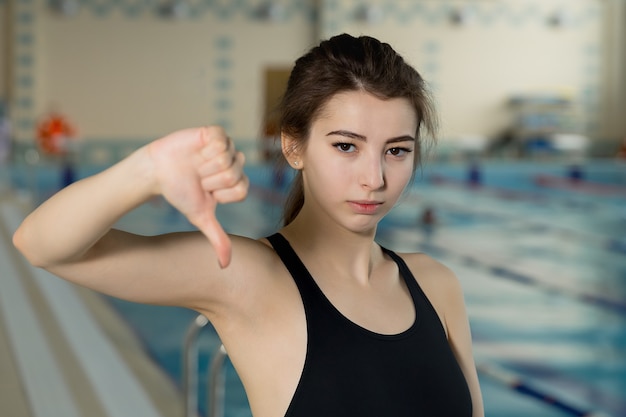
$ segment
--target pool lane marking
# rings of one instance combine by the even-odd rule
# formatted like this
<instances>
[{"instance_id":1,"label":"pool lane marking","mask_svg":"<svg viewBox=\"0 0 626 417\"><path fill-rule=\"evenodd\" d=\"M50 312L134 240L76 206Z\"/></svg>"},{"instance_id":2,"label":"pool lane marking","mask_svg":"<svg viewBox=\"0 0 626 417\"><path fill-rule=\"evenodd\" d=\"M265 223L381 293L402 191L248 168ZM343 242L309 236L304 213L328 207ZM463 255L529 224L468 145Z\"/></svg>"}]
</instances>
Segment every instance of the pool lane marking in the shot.
<instances>
[{"instance_id":1,"label":"pool lane marking","mask_svg":"<svg viewBox=\"0 0 626 417\"><path fill-rule=\"evenodd\" d=\"M560 399L555 396L538 389L518 376L494 364L481 363L477 365L477 369L480 374L487 376L503 384L512 390L540 401L550 406L558 409L570 416L585 417L611 417L608 414L576 406Z\"/></svg>"},{"instance_id":2,"label":"pool lane marking","mask_svg":"<svg viewBox=\"0 0 626 417\"><path fill-rule=\"evenodd\" d=\"M536 286L548 291L560 293L590 304L601 306L605 308L615 310L626 315L626 304L622 301L595 294L585 292L563 286L551 285L542 280L523 273L518 272L506 267L494 265L486 265L483 261L478 261L474 258L468 256L460 259L466 264L474 264L478 262L482 263L487 270L494 275L514 281L532 286Z\"/></svg>"},{"instance_id":3,"label":"pool lane marking","mask_svg":"<svg viewBox=\"0 0 626 417\"><path fill-rule=\"evenodd\" d=\"M527 285L537 287L545 291L557 293L571 297L587 304L595 305L615 312L622 315L626 315L626 300L612 299L602 295L577 290L576 288L559 285L551 285L543 280L498 264L491 264L473 255L464 254L454 250L446 248L443 243L435 244L424 240L417 231L408 229L394 230L387 229L382 232L380 236L383 237L387 234L408 234L409 240L403 240L414 245L419 249L432 255L439 254L458 261L465 265L471 266L485 270L493 276L506 279Z\"/></svg>"},{"instance_id":4,"label":"pool lane marking","mask_svg":"<svg viewBox=\"0 0 626 417\"><path fill-rule=\"evenodd\" d=\"M101 328L69 282L64 281L42 269L28 266L55 316L61 330L74 354L101 401L103 407L110 417L126 417L130 416L153 417L162 417L135 376L128 368L108 337L103 334ZM15 227L21 222L23 216L17 208L4 206L3 217L8 225ZM68 413L67 417L74 416Z\"/></svg>"},{"instance_id":5,"label":"pool lane marking","mask_svg":"<svg viewBox=\"0 0 626 417\"><path fill-rule=\"evenodd\" d=\"M621 187L617 185L612 185L592 182L584 180L573 180L568 178L564 178L554 175L541 174L531 177L534 184L540 187L571 191L593 195L626 197L626 187Z\"/></svg>"},{"instance_id":6,"label":"pool lane marking","mask_svg":"<svg viewBox=\"0 0 626 417\"><path fill-rule=\"evenodd\" d=\"M8 245L9 237L0 229L0 280L2 289L0 291L0 310L6 325L9 340L27 399L34 417L80 417L65 377L48 345L43 328L35 312L31 307L31 301L20 279L20 274L9 254L12 252ZM2 223L6 225L5 216L7 208L5 203L0 202L2 217Z\"/></svg>"},{"instance_id":7,"label":"pool lane marking","mask_svg":"<svg viewBox=\"0 0 626 417\"><path fill-rule=\"evenodd\" d=\"M561 191L566 191L577 196L581 193L587 195L609 197L626 197L626 187L614 186L588 182L576 182L563 179L559 182L557 176L540 175L536 175L529 178L535 187L539 187L543 190L557 189ZM482 191L491 193L502 198L521 197L527 200L541 200L555 198L534 190L515 190L503 187L497 187L492 185L478 184L472 184L465 180L454 178L439 174L432 174L425 177L425 181L438 185L442 185L469 188L475 191ZM566 188L565 183L569 184Z\"/></svg>"},{"instance_id":8,"label":"pool lane marking","mask_svg":"<svg viewBox=\"0 0 626 417\"><path fill-rule=\"evenodd\" d=\"M587 245L590 240L595 242L600 248L613 252L622 254L626 254L626 239L622 239L611 237L597 236L584 231L574 230L535 219L527 220L529 214L524 214L524 217L514 214L508 214L497 210L495 211L482 208L478 209L470 209L465 205L458 202L445 201L441 198L437 198L437 203L433 204L435 207L440 206L446 206L458 212L467 213L493 219L500 221L515 222L523 225L526 224L536 229L540 228L567 238L574 238L578 240L584 240ZM420 202L425 200L413 195L413 198L407 198L402 202ZM393 212L391 214L393 219Z\"/></svg>"},{"instance_id":9,"label":"pool lane marking","mask_svg":"<svg viewBox=\"0 0 626 417\"><path fill-rule=\"evenodd\" d=\"M420 245L425 248L433 248L439 252L453 257L456 256L464 265L479 266L486 270L494 276L503 278L523 284L540 288L545 291L560 293L588 304L592 304L601 307L615 311L626 316L626 302L616 299L611 299L605 296L581 291L571 287L566 287L562 285L551 285L543 280L501 265L492 265L471 255L464 255L452 252L439 245L435 246L430 243L425 244Z\"/></svg>"}]
</instances>

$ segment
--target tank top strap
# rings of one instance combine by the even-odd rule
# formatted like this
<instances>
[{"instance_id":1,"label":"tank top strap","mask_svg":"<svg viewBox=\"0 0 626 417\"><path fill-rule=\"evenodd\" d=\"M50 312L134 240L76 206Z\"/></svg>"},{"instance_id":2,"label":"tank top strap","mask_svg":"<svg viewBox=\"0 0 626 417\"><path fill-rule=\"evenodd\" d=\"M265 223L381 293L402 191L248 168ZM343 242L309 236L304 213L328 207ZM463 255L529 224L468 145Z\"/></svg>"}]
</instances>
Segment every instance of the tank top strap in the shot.
<instances>
[{"instance_id":1,"label":"tank top strap","mask_svg":"<svg viewBox=\"0 0 626 417\"><path fill-rule=\"evenodd\" d=\"M313 278L310 274L306 267L283 235L277 232L267 238L285 266L288 270L296 283L301 293L313 294L317 293L317 286Z\"/></svg>"},{"instance_id":2,"label":"tank top strap","mask_svg":"<svg viewBox=\"0 0 626 417\"><path fill-rule=\"evenodd\" d=\"M405 281L408 287L411 289L419 288L413 274L412 273L403 259L393 251L381 246L381 248L385 254L389 255L392 259L398 266L401 275Z\"/></svg>"},{"instance_id":3,"label":"tank top strap","mask_svg":"<svg viewBox=\"0 0 626 417\"><path fill-rule=\"evenodd\" d=\"M332 305L325 296L306 267L283 235L277 232L267 238L292 276L301 294L306 309L317 303L317 300L325 300ZM436 311L428 298L419 285L413 274L406 263L398 254L393 251L381 246L384 253L391 257L393 261L397 264L400 274L406 284L412 299L417 316L415 325L419 320L419 312L425 307L436 315Z\"/></svg>"},{"instance_id":4,"label":"tank top strap","mask_svg":"<svg viewBox=\"0 0 626 417\"><path fill-rule=\"evenodd\" d=\"M308 294L317 294L321 292L315 281L306 267L283 235L278 232L266 237L294 279L300 291L304 291ZM393 251L381 246L384 253L388 254L398 266L400 274L404 280L412 296L414 303L417 303L419 298L424 299L430 304L426 296L418 284L412 273L403 259Z\"/></svg>"},{"instance_id":5,"label":"tank top strap","mask_svg":"<svg viewBox=\"0 0 626 417\"><path fill-rule=\"evenodd\" d=\"M381 249L394 260L398 266L401 276L403 277L416 306L416 311L420 305L427 310L432 317L436 318L435 323L445 334L445 331L436 310L430 300L417 281L403 258L393 251L383 247Z\"/></svg>"},{"instance_id":6,"label":"tank top strap","mask_svg":"<svg viewBox=\"0 0 626 417\"><path fill-rule=\"evenodd\" d=\"M398 254L393 251L381 246L384 253L391 257L398 267L400 274L409 290L416 309L416 312L420 310L420 306L425 300L427 304L431 304L417 282L413 274L403 259Z\"/></svg>"}]
</instances>

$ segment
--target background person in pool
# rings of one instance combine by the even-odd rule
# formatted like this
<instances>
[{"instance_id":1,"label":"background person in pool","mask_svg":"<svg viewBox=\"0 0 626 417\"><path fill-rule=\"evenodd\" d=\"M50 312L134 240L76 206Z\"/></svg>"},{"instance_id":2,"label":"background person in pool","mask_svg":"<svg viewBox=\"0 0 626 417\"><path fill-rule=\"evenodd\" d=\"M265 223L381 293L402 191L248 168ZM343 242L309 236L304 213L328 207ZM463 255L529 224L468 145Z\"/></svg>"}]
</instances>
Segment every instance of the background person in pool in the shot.
<instances>
[{"instance_id":1,"label":"background person in pool","mask_svg":"<svg viewBox=\"0 0 626 417\"><path fill-rule=\"evenodd\" d=\"M248 181L243 172L244 158L220 127L184 129L152 142L110 168L63 189L30 214L14 234L14 243L30 262L72 282L123 299L143 303L183 306L204 314L213 323L243 383L254 417L296 416L483 416L483 406L471 348L471 338L460 285L453 272L424 254L394 254L374 242L378 222L395 205L419 164L423 130L435 131L434 115L422 77L389 46L373 38L342 35L324 41L297 60L281 105L281 141L285 159L297 173L285 213L285 225L276 236L258 240L226 234L215 217L215 205L242 200L247 195ZM111 228L122 215L160 194L197 226L200 231L141 237Z\"/></svg>"}]
</instances>

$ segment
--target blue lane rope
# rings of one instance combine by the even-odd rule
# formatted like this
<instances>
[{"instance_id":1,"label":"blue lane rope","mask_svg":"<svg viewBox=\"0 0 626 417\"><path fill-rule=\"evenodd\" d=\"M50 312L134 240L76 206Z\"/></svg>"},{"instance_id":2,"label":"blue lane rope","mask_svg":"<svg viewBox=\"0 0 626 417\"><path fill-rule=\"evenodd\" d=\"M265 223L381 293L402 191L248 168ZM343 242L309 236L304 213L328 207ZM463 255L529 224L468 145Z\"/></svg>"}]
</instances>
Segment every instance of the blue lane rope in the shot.
<instances>
[{"instance_id":1,"label":"blue lane rope","mask_svg":"<svg viewBox=\"0 0 626 417\"><path fill-rule=\"evenodd\" d=\"M539 390L524 381L516 375L495 365L479 364L477 367L478 372L499 382L511 389L522 394L532 397L564 412L571 416L582 417L612 417L605 413L587 409L580 408Z\"/></svg>"},{"instance_id":2,"label":"blue lane rope","mask_svg":"<svg viewBox=\"0 0 626 417\"><path fill-rule=\"evenodd\" d=\"M500 265L490 265L485 262L474 257L456 253L439 245L424 242L416 244L415 248L434 255L437 254L451 258L455 258L463 264L478 268L482 268L493 276L511 280L522 284L536 287L571 297L585 303L594 305L626 315L626 302L618 299L612 299L602 295L578 291L574 289L561 286L552 285L527 274L521 273Z\"/></svg>"}]
</instances>

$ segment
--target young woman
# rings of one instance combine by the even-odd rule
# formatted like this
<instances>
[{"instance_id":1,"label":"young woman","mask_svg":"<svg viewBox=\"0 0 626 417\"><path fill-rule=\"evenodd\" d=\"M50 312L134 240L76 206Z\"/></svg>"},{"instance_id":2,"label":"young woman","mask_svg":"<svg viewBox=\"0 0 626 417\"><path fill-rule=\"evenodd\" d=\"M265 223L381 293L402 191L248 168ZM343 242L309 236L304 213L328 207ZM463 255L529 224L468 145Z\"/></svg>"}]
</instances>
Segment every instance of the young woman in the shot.
<instances>
[{"instance_id":1,"label":"young woman","mask_svg":"<svg viewBox=\"0 0 626 417\"><path fill-rule=\"evenodd\" d=\"M30 262L72 282L120 298L137 302L183 306L204 314L213 323L243 383L254 417L412 416L439 417L483 416L483 406L471 348L471 338L460 285L450 270L422 253L397 255L374 242L378 222L395 205L419 163L422 130L433 130L435 122L423 80L390 46L372 38L341 35L322 42L297 61L281 106L281 144L286 161L298 172L285 214L285 225L277 234L260 240L226 235L215 216L215 205L242 200L246 196L248 181L243 172L243 157L220 127L181 130L152 142L105 171L63 189L28 216L14 235L14 243ZM120 217L156 195L162 195L200 230L155 236L138 236L111 228Z\"/></svg>"}]
</instances>

